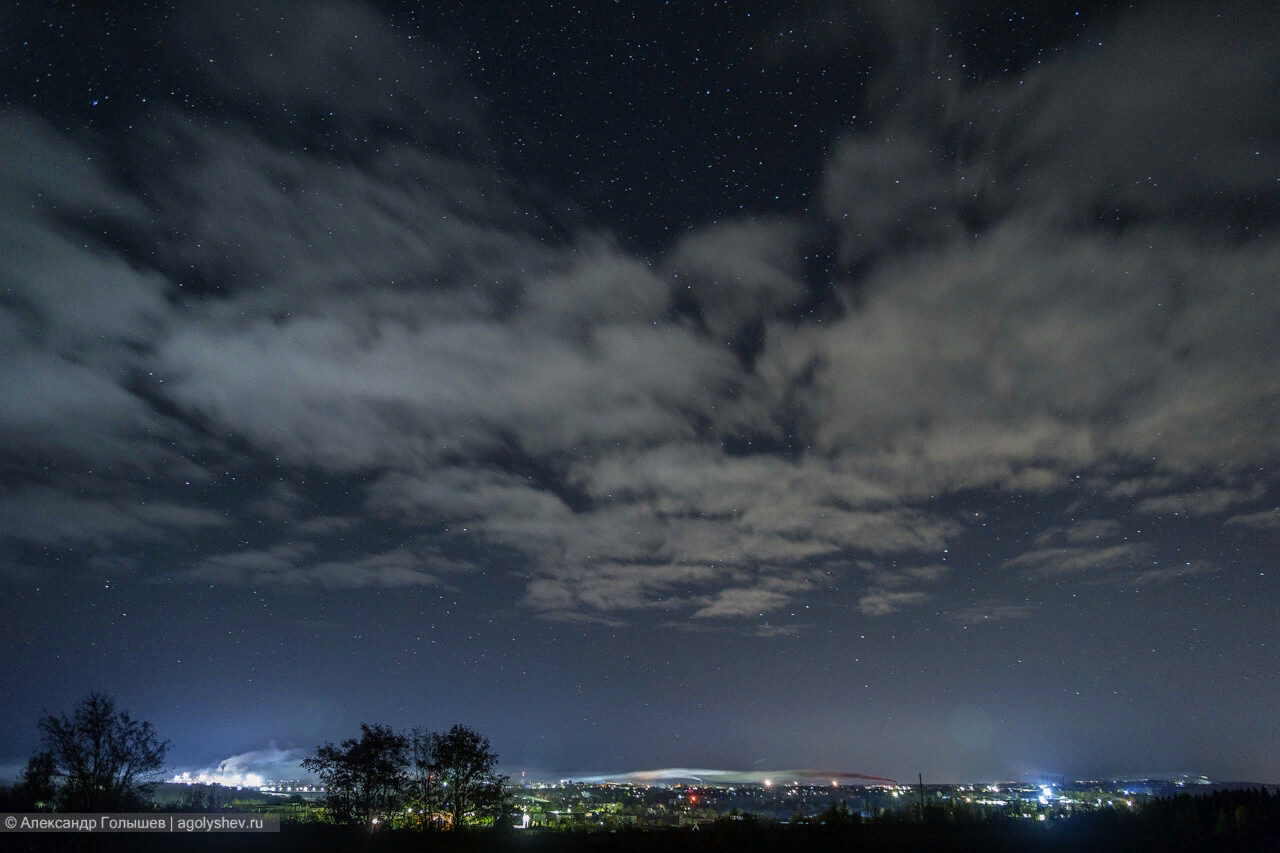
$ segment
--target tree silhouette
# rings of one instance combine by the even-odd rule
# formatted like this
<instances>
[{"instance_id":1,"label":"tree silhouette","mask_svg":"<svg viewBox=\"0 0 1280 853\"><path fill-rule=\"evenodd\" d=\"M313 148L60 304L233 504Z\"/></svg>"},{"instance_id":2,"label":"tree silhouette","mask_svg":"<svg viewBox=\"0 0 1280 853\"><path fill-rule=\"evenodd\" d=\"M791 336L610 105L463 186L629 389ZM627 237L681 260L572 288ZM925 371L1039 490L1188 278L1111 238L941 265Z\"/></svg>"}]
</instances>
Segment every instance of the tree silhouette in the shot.
<instances>
[{"instance_id":1,"label":"tree silhouette","mask_svg":"<svg viewBox=\"0 0 1280 853\"><path fill-rule=\"evenodd\" d=\"M446 819L442 816L444 810L440 775L436 772L435 761L436 745L442 735L417 727L410 733L410 774L408 790L408 799L411 807L415 807L420 811L422 828L439 828Z\"/></svg>"},{"instance_id":2,"label":"tree silhouette","mask_svg":"<svg viewBox=\"0 0 1280 853\"><path fill-rule=\"evenodd\" d=\"M331 818L339 823L372 824L404 818L404 808L419 809L424 827L438 827L446 824L456 829L469 824L497 821L507 813L510 799L509 778L496 771L498 757L487 739L466 726L456 725L444 735L417 728L409 734L399 734L388 726L361 724L361 738L344 740L339 746L326 743L301 765L320 779L326 790L326 808Z\"/></svg>"},{"instance_id":3,"label":"tree silhouette","mask_svg":"<svg viewBox=\"0 0 1280 853\"><path fill-rule=\"evenodd\" d=\"M315 755L302 761L302 766L320 778L326 789L326 809L336 822L372 824L389 819L403 809L406 793L409 743L406 737L383 725L361 723L361 738L344 740L340 746L327 743L317 748Z\"/></svg>"},{"instance_id":4,"label":"tree silhouette","mask_svg":"<svg viewBox=\"0 0 1280 853\"><path fill-rule=\"evenodd\" d=\"M69 715L54 716L44 711L38 721L42 750L30 758L21 785L32 799L42 803L48 797L62 810L76 812L120 811L139 808L160 781L169 741L159 741L150 722L136 721L125 712L117 710L112 697L93 691Z\"/></svg>"},{"instance_id":5,"label":"tree silhouette","mask_svg":"<svg viewBox=\"0 0 1280 853\"><path fill-rule=\"evenodd\" d=\"M42 810L52 807L56 802L58 791L56 780L56 769L53 754L47 751L41 751L32 756L29 760L14 791L23 808Z\"/></svg>"},{"instance_id":6,"label":"tree silhouette","mask_svg":"<svg viewBox=\"0 0 1280 853\"><path fill-rule=\"evenodd\" d=\"M459 829L469 822L499 821L506 813L510 797L508 776L497 773L498 756L487 739L472 729L456 724L447 733L432 736L428 752L431 775L437 783L441 807L450 815L452 828Z\"/></svg>"}]
</instances>

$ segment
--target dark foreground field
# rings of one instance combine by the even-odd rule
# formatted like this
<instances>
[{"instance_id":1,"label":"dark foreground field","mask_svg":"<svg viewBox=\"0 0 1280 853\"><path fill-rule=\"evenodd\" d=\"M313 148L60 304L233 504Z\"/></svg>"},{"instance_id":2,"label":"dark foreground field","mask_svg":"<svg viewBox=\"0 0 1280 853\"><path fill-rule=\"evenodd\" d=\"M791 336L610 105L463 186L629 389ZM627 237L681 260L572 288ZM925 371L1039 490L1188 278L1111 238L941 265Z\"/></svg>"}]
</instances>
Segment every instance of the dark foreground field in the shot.
<instances>
[{"instance_id":1,"label":"dark foreground field","mask_svg":"<svg viewBox=\"0 0 1280 853\"><path fill-rule=\"evenodd\" d=\"M1227 853L1280 853L1280 796L1259 789L1216 792L1207 796L1153 799L1131 809L1109 808L1048 821L1004 817L980 819L926 807L923 822L901 814L868 821L849 818L837 822L780 823L722 820L693 829L555 830L475 830L448 832L356 828L317 823L286 823L278 833L158 834L0 833L0 850L158 853L177 850L186 853L292 853L338 851L357 853L407 853L428 850L437 853L699 853L750 853L770 851L833 851L865 853L953 851L1075 853L1125 853L1215 851Z\"/></svg>"},{"instance_id":2,"label":"dark foreground field","mask_svg":"<svg viewBox=\"0 0 1280 853\"><path fill-rule=\"evenodd\" d=\"M911 824L856 826L832 830L822 827L759 826L748 828L715 827L664 830L572 831L422 833L407 831L366 831L316 824L286 824L279 833L180 835L141 834L81 835L66 834L0 835L0 849L39 851L157 851L299 853L306 851L354 851L358 853L396 853L429 850L441 853L595 853L599 851L646 853L750 853L754 851L855 851L859 853L953 851L1023 851L1111 853L1146 851L1238 851L1242 853L1275 853L1280 850L1280 834L1273 830L1204 832L1174 825L1155 831L1132 824L1100 821L1062 821L1048 825L1029 822L964 827Z\"/></svg>"}]
</instances>

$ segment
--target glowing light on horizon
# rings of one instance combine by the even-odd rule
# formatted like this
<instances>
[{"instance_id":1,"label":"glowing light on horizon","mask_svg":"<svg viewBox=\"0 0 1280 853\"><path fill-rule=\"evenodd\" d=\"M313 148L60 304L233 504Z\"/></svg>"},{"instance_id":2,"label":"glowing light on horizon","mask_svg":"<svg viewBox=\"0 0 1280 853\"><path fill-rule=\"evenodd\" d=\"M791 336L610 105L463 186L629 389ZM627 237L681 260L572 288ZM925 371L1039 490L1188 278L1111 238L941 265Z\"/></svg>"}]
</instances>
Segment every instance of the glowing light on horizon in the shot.
<instances>
[{"instance_id":1,"label":"glowing light on horizon","mask_svg":"<svg viewBox=\"0 0 1280 853\"><path fill-rule=\"evenodd\" d=\"M300 749L279 749L273 744L266 748L238 753L223 760L212 766L199 767L178 773L166 781L176 784L214 784L234 788L262 788L271 780L294 780L296 785L311 785L310 774L301 767L300 763L306 753Z\"/></svg>"},{"instance_id":2,"label":"glowing light on horizon","mask_svg":"<svg viewBox=\"0 0 1280 853\"><path fill-rule=\"evenodd\" d=\"M808 769L790 770L780 769L743 771L688 768L664 768L652 770L582 777L577 780L592 783L628 782L655 783L672 783L678 780L692 780L700 784L764 784L767 779L768 784L816 784L820 780L824 784L829 780L833 787L845 784L879 786L893 786L899 784L894 780L885 777L849 772Z\"/></svg>"},{"instance_id":3,"label":"glowing light on horizon","mask_svg":"<svg viewBox=\"0 0 1280 853\"><path fill-rule=\"evenodd\" d=\"M195 774L184 772L176 775L167 781L174 784L211 784L237 788L261 788L265 783L264 777L256 773L199 772Z\"/></svg>"}]
</instances>

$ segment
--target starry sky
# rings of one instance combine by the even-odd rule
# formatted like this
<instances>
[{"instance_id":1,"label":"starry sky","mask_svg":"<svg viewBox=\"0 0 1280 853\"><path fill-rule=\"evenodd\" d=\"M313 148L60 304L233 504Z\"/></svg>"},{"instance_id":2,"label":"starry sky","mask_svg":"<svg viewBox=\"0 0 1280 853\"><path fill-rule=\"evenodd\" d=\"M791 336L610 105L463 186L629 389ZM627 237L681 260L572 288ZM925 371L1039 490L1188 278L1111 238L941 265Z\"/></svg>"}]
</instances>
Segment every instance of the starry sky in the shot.
<instances>
[{"instance_id":1,"label":"starry sky","mask_svg":"<svg viewBox=\"0 0 1280 853\"><path fill-rule=\"evenodd\" d=\"M1191 772L1223 780L1280 781L1280 16L1272 4L923 2L318 2L90 3L7 2L0 23L0 765L14 770L36 747L36 718L102 689L171 740L175 769L292 759L367 722L480 729L516 775L618 773L664 767L809 768L938 781Z\"/></svg>"}]
</instances>

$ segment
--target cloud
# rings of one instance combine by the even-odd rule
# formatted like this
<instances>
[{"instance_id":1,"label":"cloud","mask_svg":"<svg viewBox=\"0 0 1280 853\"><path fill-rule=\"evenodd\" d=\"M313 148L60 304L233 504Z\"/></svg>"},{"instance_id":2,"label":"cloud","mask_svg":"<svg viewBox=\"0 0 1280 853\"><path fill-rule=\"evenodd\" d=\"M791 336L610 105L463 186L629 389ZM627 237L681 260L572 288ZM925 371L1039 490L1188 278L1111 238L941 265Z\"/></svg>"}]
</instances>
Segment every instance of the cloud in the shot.
<instances>
[{"instance_id":1,"label":"cloud","mask_svg":"<svg viewBox=\"0 0 1280 853\"><path fill-rule=\"evenodd\" d=\"M441 569L446 572L469 568L468 564L438 558L427 559L404 548L387 552L345 561L330 560L317 563L294 573L294 577L283 579L285 583L294 580L315 583L328 588L355 588L367 586L392 587L439 585Z\"/></svg>"},{"instance_id":2,"label":"cloud","mask_svg":"<svg viewBox=\"0 0 1280 853\"><path fill-rule=\"evenodd\" d=\"M469 570L471 565L438 554L418 553L408 547L342 560L318 560L314 558L317 547L309 543L274 545L268 548L221 554L204 559L186 575L187 579L237 585L291 587L302 590L318 587L328 589L351 589L365 587L394 588L412 586L429 586L441 584L443 575Z\"/></svg>"},{"instance_id":3,"label":"cloud","mask_svg":"<svg viewBox=\"0 0 1280 853\"><path fill-rule=\"evenodd\" d=\"M1267 50L1241 47L1259 37L1219 18L1176 21L1149 13L1132 17L1100 47L1082 42L1066 59L1045 63L1018 79L973 88L909 93L894 113L839 143L823 175L824 211L837 227L842 257L873 265L836 324L773 327L760 372L797 399L814 425L817 447L846 456L865 471L891 472L905 489L929 491L988 485L1046 490L1062 485L1061 472L1087 468L1109 458L1152 458L1185 475L1220 458L1271 457L1276 450L1262 421L1275 414L1277 349L1263 327L1275 311L1273 292L1244 283L1275 278L1272 242L1237 245L1192 236L1187 226L1207 209L1221 216L1232 199L1276 190L1255 164L1274 147L1275 112L1264 107ZM1061 217L1107 207L1145 210L1143 223L1112 232L1063 227ZM1173 144L1149 145L1149 128ZM1220 129L1233 143L1217 146ZM1206 162L1194 153L1214 148Z\"/></svg>"},{"instance_id":4,"label":"cloud","mask_svg":"<svg viewBox=\"0 0 1280 853\"><path fill-rule=\"evenodd\" d=\"M992 98L977 100L974 118L990 127L1016 115L1016 130L1007 133L1002 161L1027 164L1019 173L1018 190L1026 198L1047 207L1055 203L1068 205L1070 212L1142 211L1157 217L1217 215L1234 200L1256 192L1274 193L1270 178L1257 164L1276 155L1277 113L1266 104L1274 79L1268 40L1279 22L1275 9L1244 3L1172 16L1153 6L1124 17L1103 40L1080 40L1066 56L1002 87L991 87Z\"/></svg>"},{"instance_id":5,"label":"cloud","mask_svg":"<svg viewBox=\"0 0 1280 853\"><path fill-rule=\"evenodd\" d=\"M1030 618L1036 609L1033 605L1002 602L992 599L988 599L963 607L949 611L946 615L950 621L964 626L977 625L1010 620L1018 620Z\"/></svg>"},{"instance_id":6,"label":"cloud","mask_svg":"<svg viewBox=\"0 0 1280 853\"><path fill-rule=\"evenodd\" d=\"M439 145L453 134L458 144L484 144L487 140L474 108L446 50L409 31L392 26L371 4L338 0L271 0L237 8L233 15L214 4L185 4L174 16L170 39L186 48L175 57L186 62L189 71L226 106L248 112L277 133L319 135L340 151L370 137L410 133ZM338 127L350 135L324 133Z\"/></svg>"},{"instance_id":7,"label":"cloud","mask_svg":"<svg viewBox=\"0 0 1280 853\"><path fill-rule=\"evenodd\" d=\"M500 542L534 556L538 574L525 603L548 612L579 605L597 609L682 608L697 600L704 602L696 615L726 615L737 607L769 609L809 591L816 576L811 562L852 550L876 553L940 552L963 527L950 517L901 508L856 509L859 504L874 506L885 493L820 465L796 465L768 455L732 458L705 447L681 443L643 452L615 452L574 466L571 482L593 503L591 511L574 511L558 502L550 512L489 511L476 527ZM937 580L942 571L923 566L905 575L917 581ZM440 504L467 508L474 488ZM435 484L452 496L452 477L444 477ZM507 483L518 494L530 489L527 481ZM734 590L730 599L716 598L716 586ZM492 511L503 499L494 492L485 499ZM758 583L743 593L742 580Z\"/></svg>"},{"instance_id":8,"label":"cloud","mask_svg":"<svg viewBox=\"0 0 1280 853\"><path fill-rule=\"evenodd\" d=\"M180 542L183 535L226 525L228 520L220 513L210 509L167 503L152 503L120 497L78 498L49 486L31 486L0 492L0 535L39 544L88 545L109 551L122 542L142 540Z\"/></svg>"},{"instance_id":9,"label":"cloud","mask_svg":"<svg viewBox=\"0 0 1280 853\"><path fill-rule=\"evenodd\" d=\"M1117 542L1123 528L1118 522L1085 519L1065 527L1050 528L1033 538L1036 547L1004 562L1001 568L1028 573L1033 577L1045 578L1076 574L1092 584L1125 583L1141 584L1170 581L1214 570L1212 565L1204 561L1192 561L1169 565L1158 559L1157 551L1151 544L1125 541ZM973 624L984 613L980 607L970 611L962 611L962 624Z\"/></svg>"},{"instance_id":10,"label":"cloud","mask_svg":"<svg viewBox=\"0 0 1280 853\"><path fill-rule=\"evenodd\" d=\"M0 435L8 489L0 495L0 531L10 542L118 548L259 523L266 529L238 552L221 540L198 546L188 578L289 588L400 588L456 581L500 554L536 614L571 621L754 619L813 594L825 572L868 563L855 595L863 615L886 615L930 600L953 568L941 555L978 525L939 507L958 494L1061 495L1082 476L1118 507L1199 515L1235 512L1267 495L1242 472L1280 456L1273 425L1280 420L1280 250L1272 238L1245 237L1231 204L1251 197L1254 210L1274 199L1275 114L1257 28L1200 16L1129 15L1101 47L1084 41L1022 75L906 87L833 142L814 182L810 214L730 217L692 228L645 258L629 248L628 234L561 218L572 202L522 184L499 166L483 106L446 47L411 41L366 5L270 2L229 18L211 7L184 9L174 26L184 81L225 106L218 122L193 121L191 108L157 103L130 134L76 141L50 121L13 109L0 123L0 144L16 154L0 165L5 296L0 306ZM1027 574L1165 578L1148 545L1120 541L1117 521L1091 518L1027 534L1032 547L1003 566ZM810 18L837 20L840 39L890 40L893 60L947 64L926 38L931 15L885 7L866 29L834 6ZM219 482L230 470L245 475L247 497L208 498L185 484ZM374 528L414 544L331 550L338 534L358 542ZM1024 606L987 603L954 618L1020 618ZM322 505L292 480L332 483L344 506ZM1244 513L1229 524L1274 527L1268 513ZM1208 469L1216 484L1193 491Z\"/></svg>"},{"instance_id":11,"label":"cloud","mask_svg":"<svg viewBox=\"0 0 1280 853\"><path fill-rule=\"evenodd\" d=\"M1180 579L1194 575L1208 573L1218 570L1212 563L1202 560L1199 560L1166 566L1159 566L1141 571L1128 580L1138 584L1166 582ZM1113 579L1118 582L1120 578Z\"/></svg>"},{"instance_id":12,"label":"cloud","mask_svg":"<svg viewBox=\"0 0 1280 853\"><path fill-rule=\"evenodd\" d=\"M1118 521L1103 519L1081 519L1073 521L1069 526L1053 527L1045 530L1035 536L1033 541L1036 546L1047 546L1057 544L1073 546L1093 544L1103 540L1111 540L1119 536L1123 528Z\"/></svg>"},{"instance_id":13,"label":"cloud","mask_svg":"<svg viewBox=\"0 0 1280 853\"><path fill-rule=\"evenodd\" d=\"M1253 513L1237 515L1227 519L1226 523L1236 525L1261 529L1280 529L1280 507Z\"/></svg>"},{"instance_id":14,"label":"cloud","mask_svg":"<svg viewBox=\"0 0 1280 853\"><path fill-rule=\"evenodd\" d=\"M918 591L892 591L880 589L874 589L868 593L860 597L858 604L860 612L864 615L876 617L899 612L909 606L921 603L929 600L930 596L926 593Z\"/></svg>"},{"instance_id":15,"label":"cloud","mask_svg":"<svg viewBox=\"0 0 1280 853\"><path fill-rule=\"evenodd\" d=\"M1237 504L1255 501L1263 497L1266 488L1263 483L1257 482L1249 489L1198 489L1193 492L1148 497L1138 501L1137 511L1150 514L1165 513L1188 515L1209 515L1221 513Z\"/></svg>"},{"instance_id":16,"label":"cloud","mask_svg":"<svg viewBox=\"0 0 1280 853\"><path fill-rule=\"evenodd\" d=\"M948 201L956 197L951 185L954 179L941 153L930 146L927 140L913 135L872 135L868 133L852 136L837 148L824 173L821 194L825 213L840 229L841 260L847 265L868 254L882 251L886 244L908 238L931 242L959 234L964 225Z\"/></svg>"},{"instance_id":17,"label":"cloud","mask_svg":"<svg viewBox=\"0 0 1280 853\"><path fill-rule=\"evenodd\" d=\"M703 318L712 333L722 340L735 340L743 331L743 326L771 318L780 309L795 306L805 295L799 248L808 231L800 221L745 219L711 226L687 235L673 247L666 265L677 293L686 289L697 302Z\"/></svg>"},{"instance_id":18,"label":"cloud","mask_svg":"<svg viewBox=\"0 0 1280 853\"><path fill-rule=\"evenodd\" d=\"M557 496L530 483L528 479L509 472L479 467L454 466L418 473L392 470L368 489L368 508L378 513L391 517L410 514L452 521L476 521L502 518L507 524L538 523L543 524L572 523L572 510Z\"/></svg>"},{"instance_id":19,"label":"cloud","mask_svg":"<svg viewBox=\"0 0 1280 853\"><path fill-rule=\"evenodd\" d=\"M1131 571L1151 560L1152 552L1149 546L1136 543L1124 543L1095 547L1063 547L1034 549L1004 562L1003 568L1021 571L1026 571L1038 576L1051 576L1061 574L1124 570Z\"/></svg>"},{"instance_id":20,"label":"cloud","mask_svg":"<svg viewBox=\"0 0 1280 853\"><path fill-rule=\"evenodd\" d=\"M865 560L858 567L867 572L876 586L889 588L916 583L936 583L953 571L947 564L938 564L900 568L896 565L888 566Z\"/></svg>"},{"instance_id":21,"label":"cloud","mask_svg":"<svg viewBox=\"0 0 1280 853\"><path fill-rule=\"evenodd\" d=\"M701 565L625 564L606 560L532 581L528 587L526 603L540 611L557 612L578 608L599 612L647 608L674 609L689 604L679 594L691 587L719 579L723 573L712 566Z\"/></svg>"},{"instance_id":22,"label":"cloud","mask_svg":"<svg viewBox=\"0 0 1280 853\"><path fill-rule=\"evenodd\" d=\"M314 516L296 524L296 529L302 533L309 535L324 535L351 529L357 525L358 521L352 517L330 516Z\"/></svg>"},{"instance_id":23,"label":"cloud","mask_svg":"<svg viewBox=\"0 0 1280 853\"><path fill-rule=\"evenodd\" d=\"M273 322L192 325L171 336L159 353L170 379L165 392L175 404L226 424L256 443L300 461L310 458L339 471L438 459L456 452L480 457L514 439L521 450L538 455L573 446L692 438L698 413L712 414L715 391L727 384L734 371L730 355L678 327L632 324L596 325L580 340L556 335L553 324L496 321L480 317L443 321L429 317L430 301L416 307L424 317L377 318L375 307L342 300L311 302L309 316Z\"/></svg>"},{"instance_id":24,"label":"cloud","mask_svg":"<svg viewBox=\"0 0 1280 853\"><path fill-rule=\"evenodd\" d=\"M941 550L962 528L953 518L885 504L894 492L850 471L809 459L798 464L770 455L731 457L711 447L683 444L670 444L652 451L606 455L592 464L575 467L576 481L592 498L648 511L665 518L689 520L691 528L713 523L739 537L760 560L854 548L881 553Z\"/></svg>"},{"instance_id":25,"label":"cloud","mask_svg":"<svg viewBox=\"0 0 1280 853\"><path fill-rule=\"evenodd\" d=\"M1261 422L1277 401L1276 381L1260 367L1277 363L1277 351L1243 303L1252 301L1269 317L1271 297L1244 285L1244 270L1269 281L1270 249L1190 251L1166 235L1147 234L1147 241L1047 234L1027 222L996 226L984 240L896 263L871 275L863 305L838 323L776 329L762 356L762 373L794 393L815 424L814 444L874 482L894 483L906 494L988 485L1047 490L1063 485L1062 472L1091 467L1110 455L1151 458L1184 474L1231 454L1260 459L1276 452ZM1111 306L1104 316L1095 311L1100 300Z\"/></svg>"},{"instance_id":26,"label":"cloud","mask_svg":"<svg viewBox=\"0 0 1280 853\"><path fill-rule=\"evenodd\" d=\"M709 603L694 613L695 617L703 618L718 617L761 616L780 607L788 600L787 596L777 591L758 588L732 588L719 591Z\"/></svg>"},{"instance_id":27,"label":"cloud","mask_svg":"<svg viewBox=\"0 0 1280 853\"><path fill-rule=\"evenodd\" d=\"M1169 474L1154 476L1144 476L1126 477L1115 482L1100 478L1093 483L1109 497L1116 499L1125 499L1155 492L1167 491L1177 485L1177 479Z\"/></svg>"},{"instance_id":28,"label":"cloud","mask_svg":"<svg viewBox=\"0 0 1280 853\"><path fill-rule=\"evenodd\" d=\"M178 431L127 386L154 387L154 379L143 372L139 355L162 331L173 310L165 300L166 280L149 270L139 269L101 244L97 234L84 235L66 221L99 216L98 211L110 211L113 218L133 223L144 214L144 204L116 188L92 157L93 152L68 140L43 121L15 110L0 119L0 147L15 153L0 168L0 222L0 253L10 259L4 270L5 299L0 304L0 331L7 343L0 357L0 436L8 454L32 457L59 455L90 467L111 464L132 469L157 469L173 449L155 446L155 434Z\"/></svg>"},{"instance_id":29,"label":"cloud","mask_svg":"<svg viewBox=\"0 0 1280 853\"><path fill-rule=\"evenodd\" d=\"M216 555L203 559L190 573L191 579L227 583L258 583L293 573L297 565L314 551L314 546L305 543L295 544L291 543L272 546L264 549L254 549Z\"/></svg>"},{"instance_id":30,"label":"cloud","mask_svg":"<svg viewBox=\"0 0 1280 853\"><path fill-rule=\"evenodd\" d=\"M756 624L751 627L751 635L767 638L782 637L796 638L811 625L796 623L783 625L763 624Z\"/></svg>"}]
</instances>

